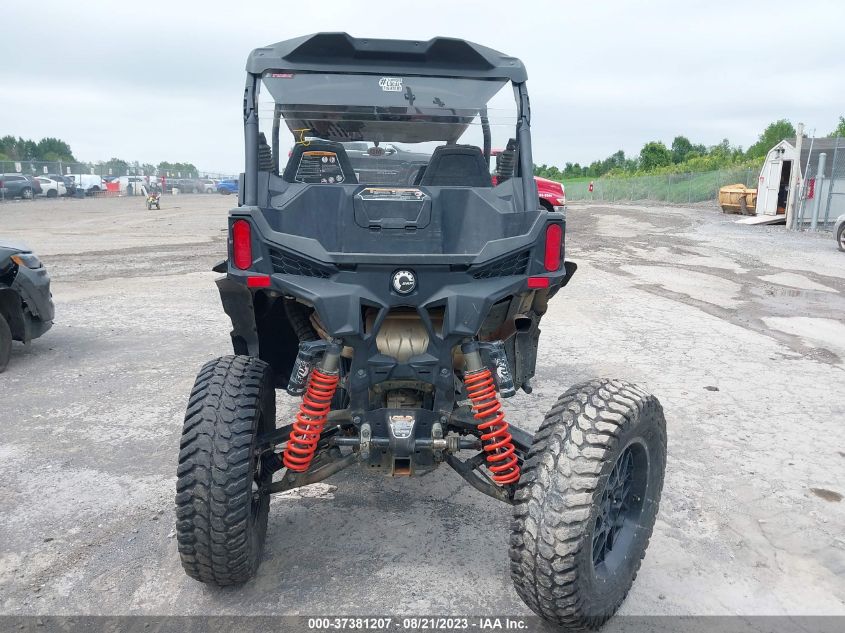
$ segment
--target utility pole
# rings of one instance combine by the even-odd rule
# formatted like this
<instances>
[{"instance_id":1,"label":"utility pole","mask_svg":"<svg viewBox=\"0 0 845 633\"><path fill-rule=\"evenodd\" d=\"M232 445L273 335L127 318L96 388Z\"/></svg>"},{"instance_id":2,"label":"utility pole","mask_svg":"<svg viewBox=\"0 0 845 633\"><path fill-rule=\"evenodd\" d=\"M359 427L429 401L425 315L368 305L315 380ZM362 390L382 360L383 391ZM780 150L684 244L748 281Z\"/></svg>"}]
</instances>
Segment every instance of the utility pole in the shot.
<instances>
[{"instance_id":1,"label":"utility pole","mask_svg":"<svg viewBox=\"0 0 845 633\"><path fill-rule=\"evenodd\" d=\"M801 153L803 141L804 124L799 122L797 127L796 148L796 155L791 170L789 191L787 205L786 225L787 229L793 229L795 220L795 208L797 203L798 193L798 174L801 163Z\"/></svg>"}]
</instances>

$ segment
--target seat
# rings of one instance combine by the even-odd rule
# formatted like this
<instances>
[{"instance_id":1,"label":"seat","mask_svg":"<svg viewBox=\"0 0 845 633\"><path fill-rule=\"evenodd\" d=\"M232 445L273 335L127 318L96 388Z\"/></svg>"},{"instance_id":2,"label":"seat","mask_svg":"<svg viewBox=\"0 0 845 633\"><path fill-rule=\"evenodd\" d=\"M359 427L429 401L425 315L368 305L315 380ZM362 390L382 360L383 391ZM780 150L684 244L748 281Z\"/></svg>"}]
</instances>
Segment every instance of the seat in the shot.
<instances>
[{"instance_id":1,"label":"seat","mask_svg":"<svg viewBox=\"0 0 845 633\"><path fill-rule=\"evenodd\" d=\"M283 174L283 179L288 182L297 182L297 174L300 170L300 165L303 154L310 152L325 152L335 154L342 175L344 184L358 184L358 180L345 148L339 143L323 140L311 140L307 144L297 143L294 147L289 158ZM320 174L311 172L306 174L300 173L299 182L314 183L320 183Z\"/></svg>"},{"instance_id":2,"label":"seat","mask_svg":"<svg viewBox=\"0 0 845 633\"><path fill-rule=\"evenodd\" d=\"M492 182L484 156L479 147L471 145L443 145L436 148L420 181L420 185L425 186L492 187Z\"/></svg>"}]
</instances>

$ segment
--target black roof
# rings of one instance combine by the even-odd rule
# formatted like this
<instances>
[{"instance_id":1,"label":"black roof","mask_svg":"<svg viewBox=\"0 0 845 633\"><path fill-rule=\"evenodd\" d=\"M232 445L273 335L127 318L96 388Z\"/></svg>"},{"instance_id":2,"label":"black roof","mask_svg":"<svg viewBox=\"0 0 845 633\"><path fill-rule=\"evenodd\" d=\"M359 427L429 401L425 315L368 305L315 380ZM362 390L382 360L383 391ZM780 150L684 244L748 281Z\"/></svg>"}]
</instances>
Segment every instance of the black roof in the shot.
<instances>
[{"instance_id":1,"label":"black roof","mask_svg":"<svg viewBox=\"0 0 845 633\"><path fill-rule=\"evenodd\" d=\"M527 78L525 67L519 59L507 56L493 49L456 38L436 37L426 41L356 38L340 33L318 33L284 41L253 50L247 61L246 70L255 75L269 70L312 71L323 72L350 72L508 79L516 83L524 82Z\"/></svg>"}]
</instances>

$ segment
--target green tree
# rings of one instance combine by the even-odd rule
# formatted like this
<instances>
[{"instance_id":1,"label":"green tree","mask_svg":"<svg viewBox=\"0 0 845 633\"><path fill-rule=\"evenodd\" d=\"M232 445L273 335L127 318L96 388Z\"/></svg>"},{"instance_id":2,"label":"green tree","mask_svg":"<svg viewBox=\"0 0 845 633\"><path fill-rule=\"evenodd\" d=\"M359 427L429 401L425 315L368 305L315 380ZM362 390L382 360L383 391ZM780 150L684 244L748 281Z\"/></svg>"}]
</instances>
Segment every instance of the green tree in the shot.
<instances>
[{"instance_id":1,"label":"green tree","mask_svg":"<svg viewBox=\"0 0 845 633\"><path fill-rule=\"evenodd\" d=\"M763 158L773 146L785 139L796 136L796 132L794 127L790 121L786 119L781 119L768 125L760 135L757 142L748 148L746 153L746 157L751 158Z\"/></svg>"},{"instance_id":2,"label":"green tree","mask_svg":"<svg viewBox=\"0 0 845 633\"><path fill-rule=\"evenodd\" d=\"M671 146L672 158L672 162L676 164L684 162L693 151L693 146L688 138L679 135L674 138Z\"/></svg>"},{"instance_id":3,"label":"green tree","mask_svg":"<svg viewBox=\"0 0 845 633\"><path fill-rule=\"evenodd\" d=\"M51 137L47 137L41 139L36 146L36 152L40 160L61 160L69 162L75 162L71 149L68 143L57 138Z\"/></svg>"},{"instance_id":4,"label":"green tree","mask_svg":"<svg viewBox=\"0 0 845 633\"><path fill-rule=\"evenodd\" d=\"M646 171L669 165L672 161L672 157L671 153L664 143L659 141L653 141L645 144L640 152L639 159L639 166L641 170Z\"/></svg>"},{"instance_id":5,"label":"green tree","mask_svg":"<svg viewBox=\"0 0 845 633\"><path fill-rule=\"evenodd\" d=\"M10 160L46 160L51 161L62 160L70 162L74 160L70 146L65 142L59 139L50 137L44 138L37 142L29 139L8 135L0 138L0 154L4 155Z\"/></svg>"},{"instance_id":6,"label":"green tree","mask_svg":"<svg viewBox=\"0 0 845 633\"><path fill-rule=\"evenodd\" d=\"M189 163L174 162L174 163L164 161L158 164L158 171L166 174L169 173L171 178L176 176L177 178L180 173L182 178L196 177L198 170L193 164Z\"/></svg>"},{"instance_id":7,"label":"green tree","mask_svg":"<svg viewBox=\"0 0 845 633\"><path fill-rule=\"evenodd\" d=\"M845 137L845 116L840 116L837 127L827 136L830 138L841 137Z\"/></svg>"},{"instance_id":8,"label":"green tree","mask_svg":"<svg viewBox=\"0 0 845 633\"><path fill-rule=\"evenodd\" d=\"M103 175L123 176L128 174L130 165L129 162L122 159L113 157L108 161L99 163L95 168L97 172ZM111 168L111 173L108 172Z\"/></svg>"}]
</instances>

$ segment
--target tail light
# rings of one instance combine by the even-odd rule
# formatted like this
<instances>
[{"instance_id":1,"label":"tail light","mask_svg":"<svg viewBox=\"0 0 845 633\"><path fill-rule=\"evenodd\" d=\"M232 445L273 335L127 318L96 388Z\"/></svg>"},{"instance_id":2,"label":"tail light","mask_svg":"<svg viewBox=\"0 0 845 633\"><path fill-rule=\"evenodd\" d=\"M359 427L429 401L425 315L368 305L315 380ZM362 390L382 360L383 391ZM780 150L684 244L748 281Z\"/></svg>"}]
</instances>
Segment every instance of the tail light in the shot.
<instances>
[{"instance_id":1,"label":"tail light","mask_svg":"<svg viewBox=\"0 0 845 633\"><path fill-rule=\"evenodd\" d=\"M242 270L250 269L253 259L251 245L251 226L246 220L240 219L234 222L232 226L233 252L233 262L236 267Z\"/></svg>"},{"instance_id":2,"label":"tail light","mask_svg":"<svg viewBox=\"0 0 845 633\"><path fill-rule=\"evenodd\" d=\"M563 233L562 226L556 223L548 225L546 233L544 264L546 270L552 272L559 270L561 263L561 249Z\"/></svg>"}]
</instances>

